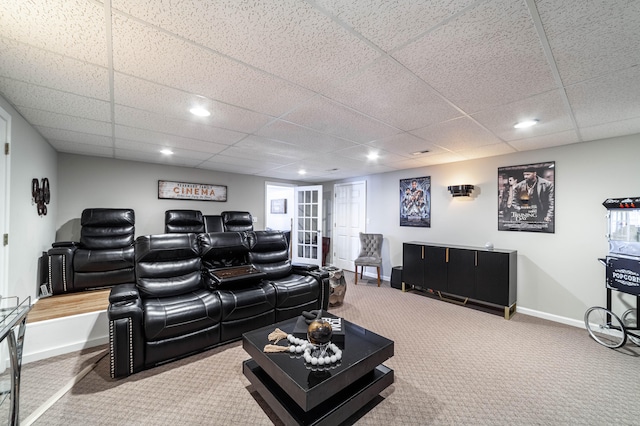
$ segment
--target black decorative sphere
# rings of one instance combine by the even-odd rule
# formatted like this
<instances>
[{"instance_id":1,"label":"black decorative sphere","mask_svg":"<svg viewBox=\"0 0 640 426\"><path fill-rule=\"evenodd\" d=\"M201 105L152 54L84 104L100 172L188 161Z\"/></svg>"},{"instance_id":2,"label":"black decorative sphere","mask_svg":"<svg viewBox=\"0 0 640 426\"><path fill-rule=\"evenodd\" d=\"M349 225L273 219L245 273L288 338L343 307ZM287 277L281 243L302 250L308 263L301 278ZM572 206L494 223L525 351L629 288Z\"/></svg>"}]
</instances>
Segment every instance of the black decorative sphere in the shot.
<instances>
[{"instance_id":1,"label":"black decorative sphere","mask_svg":"<svg viewBox=\"0 0 640 426\"><path fill-rule=\"evenodd\" d=\"M329 343L331 339L332 335L332 326L327 320L317 319L312 321L308 328L307 333L307 337L310 343L317 345L321 345Z\"/></svg>"}]
</instances>

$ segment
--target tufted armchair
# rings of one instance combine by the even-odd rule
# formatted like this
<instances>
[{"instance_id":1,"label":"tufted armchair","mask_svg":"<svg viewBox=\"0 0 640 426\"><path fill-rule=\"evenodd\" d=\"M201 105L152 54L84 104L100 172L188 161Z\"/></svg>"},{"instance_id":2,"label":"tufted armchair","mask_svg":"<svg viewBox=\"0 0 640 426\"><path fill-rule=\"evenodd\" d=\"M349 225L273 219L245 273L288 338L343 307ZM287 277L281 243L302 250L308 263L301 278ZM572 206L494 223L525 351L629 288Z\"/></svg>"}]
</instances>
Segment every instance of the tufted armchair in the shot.
<instances>
[{"instance_id":1,"label":"tufted armchair","mask_svg":"<svg viewBox=\"0 0 640 426\"><path fill-rule=\"evenodd\" d=\"M359 256L354 260L355 266L355 283L357 286L358 274L358 266L361 267L360 275L361 279L365 266L373 266L377 268L377 278L378 288L380 285L380 271L382 264L381 252L383 236L382 234L378 234L360 233L359 236L360 237L361 249Z\"/></svg>"}]
</instances>

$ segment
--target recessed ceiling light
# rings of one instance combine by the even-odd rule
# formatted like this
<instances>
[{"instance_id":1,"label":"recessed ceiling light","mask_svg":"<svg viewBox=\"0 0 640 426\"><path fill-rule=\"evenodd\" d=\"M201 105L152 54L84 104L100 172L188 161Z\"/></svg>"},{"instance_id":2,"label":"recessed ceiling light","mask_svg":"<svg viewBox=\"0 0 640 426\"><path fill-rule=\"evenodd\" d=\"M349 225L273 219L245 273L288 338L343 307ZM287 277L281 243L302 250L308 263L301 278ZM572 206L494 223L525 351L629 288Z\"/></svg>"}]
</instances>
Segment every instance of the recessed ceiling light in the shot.
<instances>
[{"instance_id":1,"label":"recessed ceiling light","mask_svg":"<svg viewBox=\"0 0 640 426\"><path fill-rule=\"evenodd\" d=\"M372 152L368 154L367 157L370 160L374 160L378 158L379 158L379 154L376 152Z\"/></svg>"},{"instance_id":2,"label":"recessed ceiling light","mask_svg":"<svg viewBox=\"0 0 640 426\"><path fill-rule=\"evenodd\" d=\"M165 155L172 155L173 153L173 151L169 149L162 149L160 152Z\"/></svg>"},{"instance_id":3,"label":"recessed ceiling light","mask_svg":"<svg viewBox=\"0 0 640 426\"><path fill-rule=\"evenodd\" d=\"M519 122L514 125L515 126L513 127L518 129L531 127L537 124L538 124L539 120L537 119L534 119L530 120L526 120Z\"/></svg>"},{"instance_id":4,"label":"recessed ceiling light","mask_svg":"<svg viewBox=\"0 0 640 426\"><path fill-rule=\"evenodd\" d=\"M299 175L304 175L306 174L306 170L302 169L301 168L298 172Z\"/></svg>"},{"instance_id":5,"label":"recessed ceiling light","mask_svg":"<svg viewBox=\"0 0 640 426\"><path fill-rule=\"evenodd\" d=\"M189 110L192 114L201 117L206 117L211 115L211 113L207 110L205 108L199 107L194 107Z\"/></svg>"}]
</instances>

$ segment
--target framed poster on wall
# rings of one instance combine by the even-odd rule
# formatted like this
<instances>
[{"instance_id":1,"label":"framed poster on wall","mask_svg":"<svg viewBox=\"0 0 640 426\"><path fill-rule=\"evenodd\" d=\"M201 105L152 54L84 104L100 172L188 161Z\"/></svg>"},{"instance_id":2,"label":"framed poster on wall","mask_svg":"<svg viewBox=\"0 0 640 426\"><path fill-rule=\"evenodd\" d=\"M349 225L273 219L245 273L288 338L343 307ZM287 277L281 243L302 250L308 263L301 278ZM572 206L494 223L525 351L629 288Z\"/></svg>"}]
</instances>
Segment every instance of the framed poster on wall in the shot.
<instances>
[{"instance_id":1,"label":"framed poster on wall","mask_svg":"<svg viewBox=\"0 0 640 426\"><path fill-rule=\"evenodd\" d=\"M532 164L504 167L498 168L498 230L505 231L523 231L549 233L555 233L555 162L545 162Z\"/></svg>"},{"instance_id":2,"label":"framed poster on wall","mask_svg":"<svg viewBox=\"0 0 640 426\"><path fill-rule=\"evenodd\" d=\"M272 201L271 199L270 213L273 214L286 214L287 212L287 199L273 199Z\"/></svg>"},{"instance_id":3,"label":"framed poster on wall","mask_svg":"<svg viewBox=\"0 0 640 426\"><path fill-rule=\"evenodd\" d=\"M430 176L425 177L400 179L400 226L423 227L430 227Z\"/></svg>"}]
</instances>

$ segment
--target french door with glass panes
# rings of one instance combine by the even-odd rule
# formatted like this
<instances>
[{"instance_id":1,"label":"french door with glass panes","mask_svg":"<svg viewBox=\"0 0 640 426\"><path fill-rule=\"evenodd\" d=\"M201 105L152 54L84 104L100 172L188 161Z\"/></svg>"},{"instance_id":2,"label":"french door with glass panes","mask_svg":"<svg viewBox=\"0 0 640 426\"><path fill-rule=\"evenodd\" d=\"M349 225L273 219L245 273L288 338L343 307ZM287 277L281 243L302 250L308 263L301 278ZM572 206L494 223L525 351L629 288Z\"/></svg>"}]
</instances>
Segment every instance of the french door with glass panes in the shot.
<instances>
[{"instance_id":1,"label":"french door with glass panes","mask_svg":"<svg viewBox=\"0 0 640 426\"><path fill-rule=\"evenodd\" d=\"M294 220L293 233L291 241L292 246L292 263L298 263L315 264L321 267L322 259L322 194L323 188L320 184L316 186L296 187L294 201L295 205L294 212Z\"/></svg>"}]
</instances>

